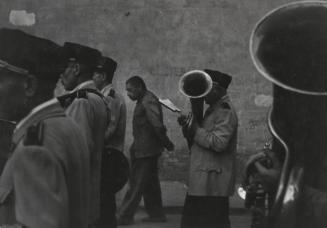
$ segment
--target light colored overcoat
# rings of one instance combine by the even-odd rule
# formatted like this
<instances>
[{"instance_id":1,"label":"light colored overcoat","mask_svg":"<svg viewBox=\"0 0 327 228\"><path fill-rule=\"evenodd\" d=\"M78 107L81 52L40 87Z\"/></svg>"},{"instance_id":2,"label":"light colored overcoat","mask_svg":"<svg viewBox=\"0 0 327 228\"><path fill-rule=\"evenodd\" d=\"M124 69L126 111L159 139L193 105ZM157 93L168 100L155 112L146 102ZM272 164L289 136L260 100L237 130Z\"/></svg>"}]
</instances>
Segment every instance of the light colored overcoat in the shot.
<instances>
[{"instance_id":1,"label":"light colored overcoat","mask_svg":"<svg viewBox=\"0 0 327 228\"><path fill-rule=\"evenodd\" d=\"M190 170L189 177L189 185L188 194L196 196L229 196L234 193L235 177L235 160L237 145L237 135L238 121L236 113L227 95L206 110L203 121L195 133L194 142L191 148Z\"/></svg>"}]
</instances>

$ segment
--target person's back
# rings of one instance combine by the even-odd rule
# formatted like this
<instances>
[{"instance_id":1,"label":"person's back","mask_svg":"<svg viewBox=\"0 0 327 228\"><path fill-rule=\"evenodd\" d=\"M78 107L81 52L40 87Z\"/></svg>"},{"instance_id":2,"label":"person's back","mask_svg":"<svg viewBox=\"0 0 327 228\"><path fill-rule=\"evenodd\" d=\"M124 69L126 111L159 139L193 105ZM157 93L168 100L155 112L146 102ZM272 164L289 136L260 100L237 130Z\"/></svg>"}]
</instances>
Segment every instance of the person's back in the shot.
<instances>
[{"instance_id":1,"label":"person's back","mask_svg":"<svg viewBox=\"0 0 327 228\"><path fill-rule=\"evenodd\" d=\"M45 120L45 130L49 132L44 132L44 147L51 148L50 151L57 154L65 166L70 207L70 217L71 223L70 227L86 227L88 219L88 211L89 203L85 199L89 198L87 187L90 180L89 173L90 175L90 162L89 151L80 128L71 118L66 116Z\"/></svg>"},{"instance_id":2,"label":"person's back","mask_svg":"<svg viewBox=\"0 0 327 228\"><path fill-rule=\"evenodd\" d=\"M64 171L63 179L53 180L54 188L58 188L58 190L63 190L67 186L67 205L69 209L67 213L69 227L87 227L88 221L88 201L84 200L88 198L88 190L84 187L89 184L89 152L86 145L84 137L80 129L72 119L64 114L64 110L60 107L58 101L51 106L41 109L42 112L37 112L25 119L28 123L19 128L17 128L13 137L14 142L17 146L13 154L28 150L28 145L24 145L28 136L28 129L34 125L42 124L42 132L38 132L42 135L42 141L40 146L40 150L45 150L51 153L54 159ZM32 184L34 180L29 180L34 176L28 176L29 172L26 172L26 178L16 183L18 187L28 183ZM29 199L27 202L34 202L33 208L41 210L45 206L37 202L44 202L48 199L40 200L33 200ZM17 191L15 197L24 197L24 192L38 190L32 187L30 188L24 188L23 192ZM17 210L24 210L29 209L27 205L20 204ZM25 163L26 167L19 167L22 169L33 170L33 167ZM65 201L64 197L65 193L61 194L58 192L59 200ZM24 220L34 219L24 215L27 213L21 213ZM9 172L20 172L6 169L4 172L4 177ZM17 158L8 161L15 165ZM36 194L35 197L42 198L42 194ZM2 179L1 183L7 182ZM33 147L38 145L29 145ZM63 208L59 210L65 210ZM45 181L41 179L40 181Z\"/></svg>"}]
</instances>

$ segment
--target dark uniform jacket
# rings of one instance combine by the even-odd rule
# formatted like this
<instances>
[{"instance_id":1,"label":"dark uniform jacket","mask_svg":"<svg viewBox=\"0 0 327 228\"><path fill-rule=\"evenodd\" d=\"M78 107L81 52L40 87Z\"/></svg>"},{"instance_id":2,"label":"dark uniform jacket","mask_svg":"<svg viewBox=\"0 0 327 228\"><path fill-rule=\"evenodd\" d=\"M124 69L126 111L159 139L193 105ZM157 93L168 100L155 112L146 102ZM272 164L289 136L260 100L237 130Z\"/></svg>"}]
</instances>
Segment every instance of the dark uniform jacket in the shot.
<instances>
[{"instance_id":1,"label":"dark uniform jacket","mask_svg":"<svg viewBox=\"0 0 327 228\"><path fill-rule=\"evenodd\" d=\"M101 165L102 153L104 146L104 139L105 131L110 119L110 114L105 102L99 95L92 93L87 93L85 97L75 98L66 110L67 115L73 118L81 129L84 134L87 145L90 152L90 182L88 186L90 191L90 213L89 217L90 223L94 223L99 218L100 202L100 185ZM86 81L78 86L75 90L86 89L86 88L95 89L94 81Z\"/></svg>"},{"instance_id":2,"label":"dark uniform jacket","mask_svg":"<svg viewBox=\"0 0 327 228\"><path fill-rule=\"evenodd\" d=\"M197 130L194 137L194 142L191 148L190 170L189 177L189 185L188 194L198 196L229 196L233 194L235 182L235 161L237 141L237 135L238 119L235 111L227 96L225 96L215 104L208 108L204 116L204 119Z\"/></svg>"},{"instance_id":3,"label":"dark uniform jacket","mask_svg":"<svg viewBox=\"0 0 327 228\"><path fill-rule=\"evenodd\" d=\"M89 183L89 153L83 136L80 129L72 119L66 116L58 101L53 99L37 107L23 120L18 124L14 132L13 141L15 148L5 167L0 179L0 216L2 224L8 224L17 222L25 227L42 228L63 228L82 227L87 228L88 222L88 200L88 192L86 187Z\"/></svg>"},{"instance_id":4,"label":"dark uniform jacket","mask_svg":"<svg viewBox=\"0 0 327 228\"><path fill-rule=\"evenodd\" d=\"M170 141L166 134L166 129L163 123L163 119L162 108L157 97L150 91L146 91L144 95L137 103L134 110L133 119L133 133L134 141L132 145L130 150L131 154L131 158L140 158L153 156L161 154L164 149L164 147L168 145Z\"/></svg>"}]
</instances>

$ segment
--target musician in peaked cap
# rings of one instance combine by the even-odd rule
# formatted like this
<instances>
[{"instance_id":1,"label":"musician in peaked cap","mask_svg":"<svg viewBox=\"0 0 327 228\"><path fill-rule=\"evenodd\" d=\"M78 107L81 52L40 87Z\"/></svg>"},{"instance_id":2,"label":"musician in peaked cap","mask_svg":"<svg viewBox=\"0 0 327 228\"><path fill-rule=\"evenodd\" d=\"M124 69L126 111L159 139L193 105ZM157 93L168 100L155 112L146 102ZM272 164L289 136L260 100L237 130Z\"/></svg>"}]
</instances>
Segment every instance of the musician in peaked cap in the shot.
<instances>
[{"instance_id":1,"label":"musician in peaked cap","mask_svg":"<svg viewBox=\"0 0 327 228\"><path fill-rule=\"evenodd\" d=\"M88 197L88 193L85 187L89 182L89 154L84 138L77 125L72 119L66 116L63 109L57 99L50 99L58 77L59 68L57 64L59 60L60 46L48 40L30 35L18 30L6 29L0 29L0 118L12 121L19 121L14 132L13 139L14 148L11 156L7 162L0 178L0 212L1 226L18 224L23 227L40 228L56 228L87 227L88 206L84 199Z\"/></svg>"},{"instance_id":2,"label":"musician in peaked cap","mask_svg":"<svg viewBox=\"0 0 327 228\"><path fill-rule=\"evenodd\" d=\"M100 187L101 165L102 153L104 146L104 138L106 127L108 126L110 119L110 113L102 94L97 90L92 80L94 70L102 54L97 50L89 47L74 43L66 42L63 47L63 54L66 64L61 75L62 82L66 90L71 91L70 93L59 98L66 107L66 113L70 116L77 122L84 133L90 154L90 182L88 186L90 189L90 198L89 219L90 225L94 225L99 218L100 202Z\"/></svg>"},{"instance_id":3,"label":"musician in peaked cap","mask_svg":"<svg viewBox=\"0 0 327 228\"><path fill-rule=\"evenodd\" d=\"M185 201L181 224L181 228L204 227L202 228L223 227L230 227L229 214L229 201L228 197L234 193L235 175L235 162L237 139L237 128L238 122L236 113L227 95L227 90L232 78L228 75L217 71L206 69L205 72L209 74L213 82L213 86L210 92L203 98L209 106L205 113L202 123L196 123L188 130L185 125L185 116L179 117L179 122L187 133L193 139L193 143L190 149L191 152L189 178L189 187Z\"/></svg>"},{"instance_id":4,"label":"musician in peaked cap","mask_svg":"<svg viewBox=\"0 0 327 228\"><path fill-rule=\"evenodd\" d=\"M126 128L126 105L123 96L113 87L112 82L117 66L116 61L108 57L102 57L95 69L93 80L97 88L100 90L107 102L109 110L111 110L111 118L105 134L105 147L102 155L101 182L100 224L105 225L108 227L117 227L115 214L116 210L115 193L121 189L127 181L128 175L128 162L124 155L125 130Z\"/></svg>"}]
</instances>

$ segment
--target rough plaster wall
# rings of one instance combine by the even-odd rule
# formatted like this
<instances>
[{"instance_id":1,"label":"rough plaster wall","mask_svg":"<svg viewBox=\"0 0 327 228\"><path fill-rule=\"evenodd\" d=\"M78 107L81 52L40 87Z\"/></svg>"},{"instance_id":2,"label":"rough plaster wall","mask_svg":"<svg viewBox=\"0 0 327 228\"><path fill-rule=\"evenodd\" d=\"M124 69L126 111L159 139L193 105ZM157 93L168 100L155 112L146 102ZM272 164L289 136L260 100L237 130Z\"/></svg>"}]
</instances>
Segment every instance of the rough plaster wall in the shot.
<instances>
[{"instance_id":1,"label":"rough plaster wall","mask_svg":"<svg viewBox=\"0 0 327 228\"><path fill-rule=\"evenodd\" d=\"M267 109L267 104L271 98L271 84L261 77L254 68L249 55L248 46L251 31L255 24L265 13L278 6L292 1L282 0L129 0L33 0L1 0L0 5L0 22L2 26L19 28L31 33L52 39L61 44L65 41L77 42L95 47L117 60L119 64L115 82L118 89L127 98L124 89L124 83L127 78L133 75L139 75L144 77L149 88L159 96L163 98L169 98L180 107L185 110L189 109L188 100L178 92L178 81L180 76L189 70L209 68L221 70L233 76L233 81L230 87L230 94L238 113L239 119L239 145L238 150L240 159L257 149L262 147L265 140L269 137L265 122ZM177 115L168 111L164 111L165 119L169 134L176 146L175 153L164 153L162 176L169 179L184 179L186 175L188 155L186 143L176 122ZM8 21L11 10L24 10L28 13L35 13L35 24L28 26L15 26ZM130 100L126 99L128 108L127 150L131 142L131 118L134 105Z\"/></svg>"}]
</instances>

